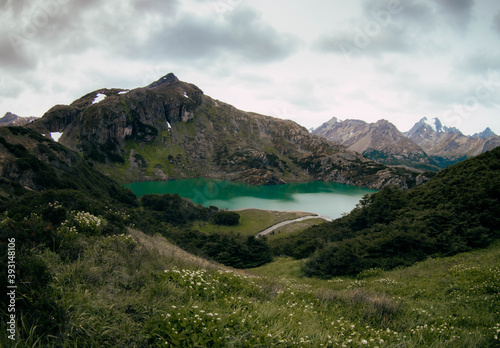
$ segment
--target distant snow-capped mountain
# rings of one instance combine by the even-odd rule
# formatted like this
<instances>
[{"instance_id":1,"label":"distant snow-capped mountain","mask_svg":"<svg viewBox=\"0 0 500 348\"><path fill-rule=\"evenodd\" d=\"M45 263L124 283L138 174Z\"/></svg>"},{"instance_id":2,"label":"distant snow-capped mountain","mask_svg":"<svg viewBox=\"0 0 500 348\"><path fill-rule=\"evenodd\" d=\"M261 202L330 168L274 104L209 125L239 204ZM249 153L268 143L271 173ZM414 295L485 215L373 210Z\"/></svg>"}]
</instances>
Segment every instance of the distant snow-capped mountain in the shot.
<instances>
[{"instance_id":1,"label":"distant snow-capped mountain","mask_svg":"<svg viewBox=\"0 0 500 348\"><path fill-rule=\"evenodd\" d=\"M388 165L402 165L421 170L429 170L436 171L440 169L436 164L419 146L405 136L391 123L385 120L380 120L375 123L369 123L359 120L350 120L340 121L334 117L313 131L312 133L323 137L329 140L343 145L354 151L364 154L366 157Z\"/></svg>"},{"instance_id":2,"label":"distant snow-capped mountain","mask_svg":"<svg viewBox=\"0 0 500 348\"><path fill-rule=\"evenodd\" d=\"M483 132L470 136L463 135L456 127L444 127L438 118L429 119L425 117L418 122L407 132L402 133L407 137L413 141L418 145L442 168L490 150L500 145L500 137L496 135L488 128Z\"/></svg>"},{"instance_id":3,"label":"distant snow-capped mountain","mask_svg":"<svg viewBox=\"0 0 500 348\"><path fill-rule=\"evenodd\" d=\"M321 136L329 140L347 147L351 150L361 153L373 160L389 165L402 165L421 170L437 170L490 150L500 145L500 138L488 128L484 131L470 136L463 135L458 128L444 126L438 118L422 118L407 132L402 133L392 124L385 120L381 120L375 123L369 123L359 120L349 120L341 121L334 117L312 131L313 134Z\"/></svg>"},{"instance_id":4,"label":"distant snow-capped mountain","mask_svg":"<svg viewBox=\"0 0 500 348\"><path fill-rule=\"evenodd\" d=\"M37 118L35 117L22 117L14 114L10 112L8 112L1 118L0 119L0 126L22 126L27 124L31 122Z\"/></svg>"}]
</instances>

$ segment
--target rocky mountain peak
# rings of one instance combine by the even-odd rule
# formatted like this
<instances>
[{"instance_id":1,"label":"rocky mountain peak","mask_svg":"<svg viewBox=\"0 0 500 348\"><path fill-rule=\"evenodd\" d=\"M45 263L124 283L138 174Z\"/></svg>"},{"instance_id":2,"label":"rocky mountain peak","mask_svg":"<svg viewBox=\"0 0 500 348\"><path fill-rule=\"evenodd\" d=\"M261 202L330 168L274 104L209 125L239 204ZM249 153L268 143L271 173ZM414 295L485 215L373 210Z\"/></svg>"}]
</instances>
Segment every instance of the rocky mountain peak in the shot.
<instances>
[{"instance_id":1,"label":"rocky mountain peak","mask_svg":"<svg viewBox=\"0 0 500 348\"><path fill-rule=\"evenodd\" d=\"M423 128L438 133L442 131L442 125L439 119L438 118L434 118L430 119L426 117L424 117L415 125L417 125L421 128Z\"/></svg>"},{"instance_id":2,"label":"rocky mountain peak","mask_svg":"<svg viewBox=\"0 0 500 348\"><path fill-rule=\"evenodd\" d=\"M376 125L380 127L380 126L389 127L397 130L397 129L393 124L388 121L384 119L380 119L374 124Z\"/></svg>"},{"instance_id":3,"label":"rocky mountain peak","mask_svg":"<svg viewBox=\"0 0 500 348\"><path fill-rule=\"evenodd\" d=\"M444 132L449 133L457 133L462 134L460 130L455 127L450 127L444 126L443 128Z\"/></svg>"},{"instance_id":4,"label":"rocky mountain peak","mask_svg":"<svg viewBox=\"0 0 500 348\"><path fill-rule=\"evenodd\" d=\"M149 88L153 88L158 87L163 85L167 86L180 82L180 80L172 73L168 73L168 74L162 77L158 80L154 82L147 86Z\"/></svg>"},{"instance_id":5,"label":"rocky mountain peak","mask_svg":"<svg viewBox=\"0 0 500 348\"><path fill-rule=\"evenodd\" d=\"M473 136L467 136L463 134L456 127L443 127L441 123L437 118L433 119L434 122L428 120L424 117L412 127L410 131L403 133L409 138L422 148L442 168L461 161L467 158L475 156L492 149L500 144L500 137L497 137L488 127L485 131Z\"/></svg>"},{"instance_id":6,"label":"rocky mountain peak","mask_svg":"<svg viewBox=\"0 0 500 348\"><path fill-rule=\"evenodd\" d=\"M17 115L10 112L8 112L1 118L0 119L0 126L22 126L31 122L37 118L33 117L22 117Z\"/></svg>"},{"instance_id":7,"label":"rocky mountain peak","mask_svg":"<svg viewBox=\"0 0 500 348\"><path fill-rule=\"evenodd\" d=\"M484 139L486 139L492 136L494 136L496 135L488 126L484 131L479 133L475 133L472 137Z\"/></svg>"},{"instance_id":8,"label":"rocky mountain peak","mask_svg":"<svg viewBox=\"0 0 500 348\"><path fill-rule=\"evenodd\" d=\"M331 141L342 145L353 151L361 153L367 157L385 164L392 165L402 165L423 171L428 170L438 171L438 169L420 147L405 137L393 124L386 120L379 120L375 123L370 123L360 120L348 120L337 122L334 118L312 132Z\"/></svg>"},{"instance_id":9,"label":"rocky mountain peak","mask_svg":"<svg viewBox=\"0 0 500 348\"><path fill-rule=\"evenodd\" d=\"M10 112L8 112L1 118L0 119L0 123L5 123L13 121L19 118L20 117Z\"/></svg>"},{"instance_id":10,"label":"rocky mountain peak","mask_svg":"<svg viewBox=\"0 0 500 348\"><path fill-rule=\"evenodd\" d=\"M457 133L462 134L459 129L455 127L451 127L443 126L439 118L435 118L429 119L426 117L421 118L408 133L415 133L416 131L423 132L427 131L433 133Z\"/></svg>"}]
</instances>

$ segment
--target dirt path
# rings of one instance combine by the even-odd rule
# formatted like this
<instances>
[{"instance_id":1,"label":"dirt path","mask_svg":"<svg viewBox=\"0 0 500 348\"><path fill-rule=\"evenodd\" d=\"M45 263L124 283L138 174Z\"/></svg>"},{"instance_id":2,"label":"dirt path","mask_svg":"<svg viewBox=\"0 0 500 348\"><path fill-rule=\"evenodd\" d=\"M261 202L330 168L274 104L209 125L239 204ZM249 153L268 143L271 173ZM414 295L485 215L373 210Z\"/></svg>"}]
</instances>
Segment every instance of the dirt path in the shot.
<instances>
[{"instance_id":1,"label":"dirt path","mask_svg":"<svg viewBox=\"0 0 500 348\"><path fill-rule=\"evenodd\" d=\"M318 219L324 218L319 215L311 215L303 217L302 217L295 219L284 221L274 225L260 232L256 235L256 237L260 237L266 235L270 233L276 229L289 224L306 220L311 219Z\"/></svg>"}]
</instances>

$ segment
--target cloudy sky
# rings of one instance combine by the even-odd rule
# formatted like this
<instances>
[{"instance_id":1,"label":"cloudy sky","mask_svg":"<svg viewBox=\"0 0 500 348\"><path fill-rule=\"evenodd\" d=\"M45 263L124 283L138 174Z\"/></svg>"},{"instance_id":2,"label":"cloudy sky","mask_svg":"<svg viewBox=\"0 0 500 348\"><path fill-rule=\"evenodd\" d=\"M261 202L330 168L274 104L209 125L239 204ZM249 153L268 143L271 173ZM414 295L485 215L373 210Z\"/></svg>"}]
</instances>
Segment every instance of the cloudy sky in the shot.
<instances>
[{"instance_id":1,"label":"cloudy sky","mask_svg":"<svg viewBox=\"0 0 500 348\"><path fill-rule=\"evenodd\" d=\"M500 135L500 1L493 0L168 0L0 0L0 116L9 111L22 116L40 116L55 104L68 104L86 93L101 88L132 88L146 85L172 71L181 80L196 84L209 96L229 103L241 109L293 120L308 128L318 126L333 117L341 119L355 118L373 122L383 118L392 122L404 132L422 117L439 117L444 125L457 127L467 134L483 131L487 126Z\"/></svg>"}]
</instances>

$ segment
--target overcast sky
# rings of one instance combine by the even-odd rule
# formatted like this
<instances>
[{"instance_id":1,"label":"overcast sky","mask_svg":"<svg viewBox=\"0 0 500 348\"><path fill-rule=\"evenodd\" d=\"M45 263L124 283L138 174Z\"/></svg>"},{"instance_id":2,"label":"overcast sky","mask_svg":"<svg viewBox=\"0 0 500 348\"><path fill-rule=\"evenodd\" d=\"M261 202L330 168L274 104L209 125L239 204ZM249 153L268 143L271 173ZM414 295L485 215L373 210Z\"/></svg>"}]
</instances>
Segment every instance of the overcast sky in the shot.
<instances>
[{"instance_id":1,"label":"overcast sky","mask_svg":"<svg viewBox=\"0 0 500 348\"><path fill-rule=\"evenodd\" d=\"M333 117L344 119L354 118L374 122L382 118L390 121L405 132L422 117L439 117L444 125L461 129L467 135L489 128L500 135L500 0L251 0L0 0L0 117L7 111L23 116L41 116L53 105L70 103L88 92L101 88L132 88L146 85L172 71L182 81L194 83L210 96L245 110L293 120L308 128L318 126Z\"/></svg>"}]
</instances>

